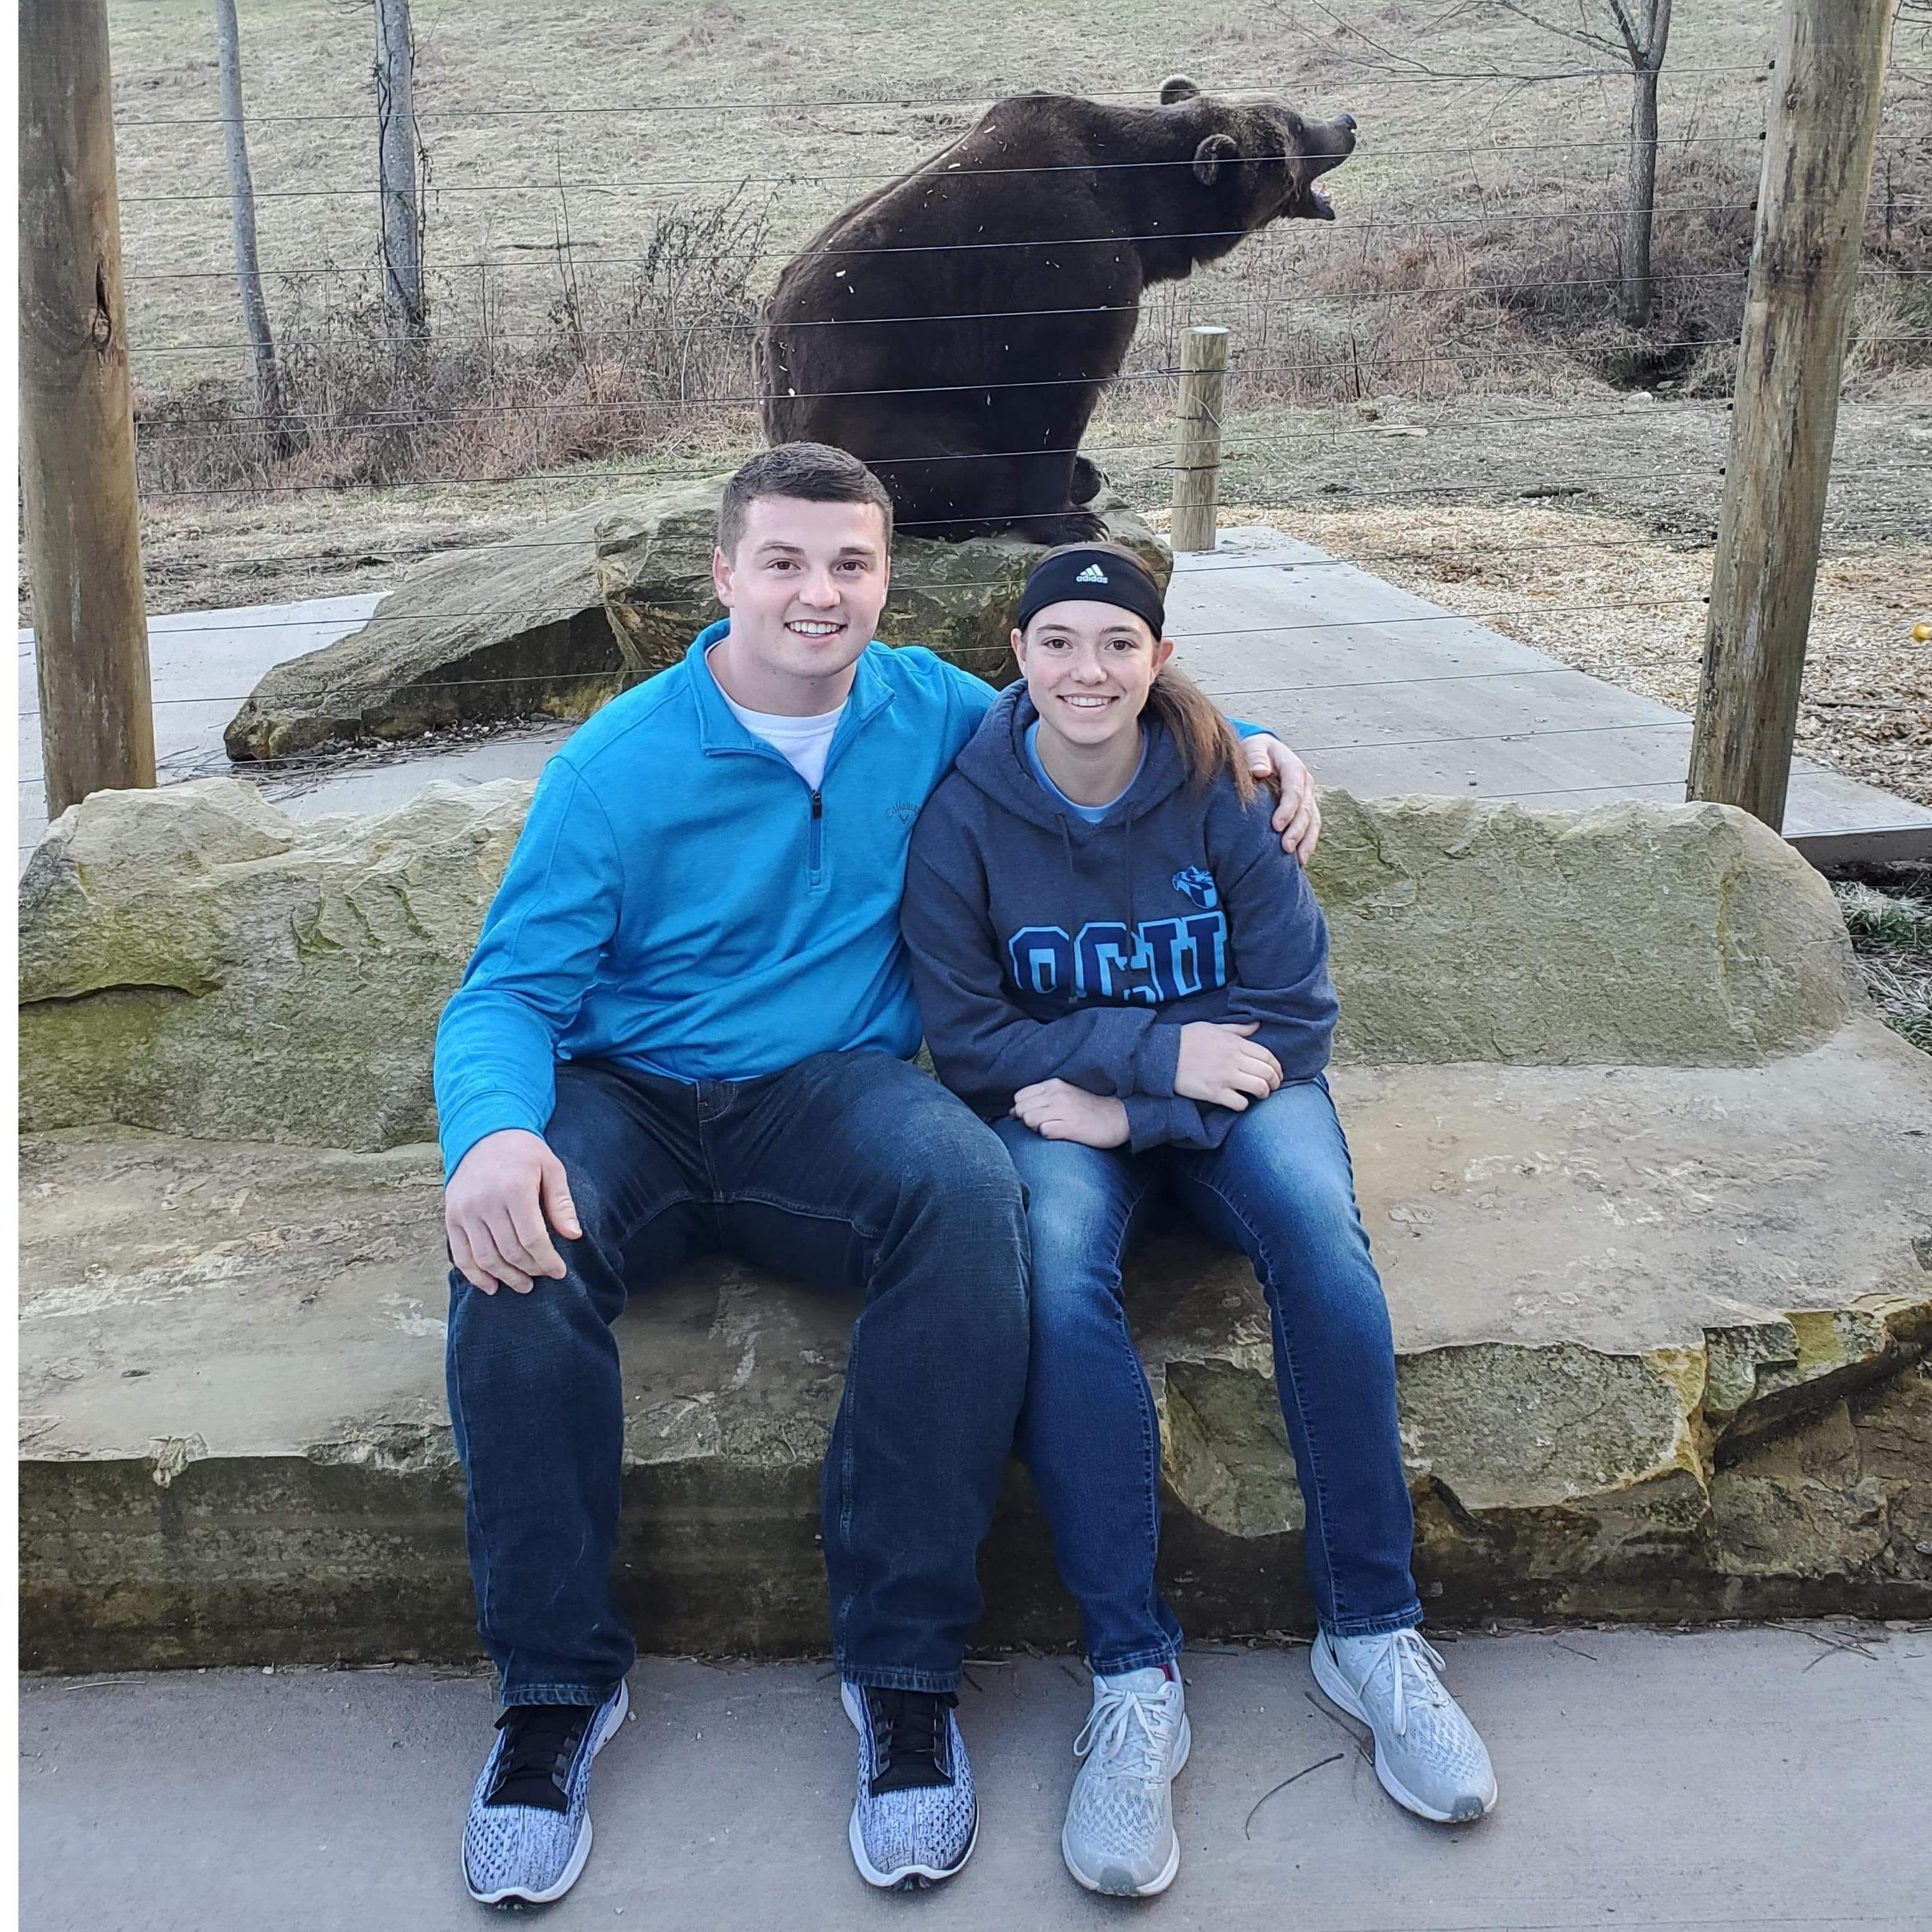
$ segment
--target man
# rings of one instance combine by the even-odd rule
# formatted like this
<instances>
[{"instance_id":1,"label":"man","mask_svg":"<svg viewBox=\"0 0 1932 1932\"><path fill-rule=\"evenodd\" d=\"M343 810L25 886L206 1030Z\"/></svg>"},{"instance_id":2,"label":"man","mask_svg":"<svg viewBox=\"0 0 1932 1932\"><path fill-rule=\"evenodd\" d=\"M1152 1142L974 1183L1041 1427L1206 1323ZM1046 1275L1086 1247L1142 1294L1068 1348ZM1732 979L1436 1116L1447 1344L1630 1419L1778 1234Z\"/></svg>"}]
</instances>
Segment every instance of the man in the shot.
<instances>
[{"instance_id":1,"label":"man","mask_svg":"<svg viewBox=\"0 0 1932 1932\"><path fill-rule=\"evenodd\" d=\"M1028 1257L1019 1184L994 1132L908 1062L920 1036L897 919L912 820L994 700L989 688L927 651L872 642L888 590L892 509L881 485L856 458L820 445L788 445L757 456L730 479L721 505L713 581L729 618L701 633L682 662L606 706L549 762L463 984L442 1015L435 1064L452 1274L446 1369L482 1636L499 1670L503 1712L465 1827L465 1882L479 1902L553 1900L573 1884L588 1853L590 1761L624 1720L634 1642L610 1601L623 1428L614 1321L626 1300L695 1252L720 1246L796 1277L865 1291L824 1474L822 1535L843 1704L860 1735L858 1790L848 1836L861 1874L880 1886L926 1886L958 1869L977 1832L971 1772L952 1709L966 1639L981 1610L974 1563L1000 1484L1026 1378ZM1306 853L1319 827L1306 774L1286 747L1257 736L1250 754L1282 777L1284 843Z\"/></svg>"}]
</instances>

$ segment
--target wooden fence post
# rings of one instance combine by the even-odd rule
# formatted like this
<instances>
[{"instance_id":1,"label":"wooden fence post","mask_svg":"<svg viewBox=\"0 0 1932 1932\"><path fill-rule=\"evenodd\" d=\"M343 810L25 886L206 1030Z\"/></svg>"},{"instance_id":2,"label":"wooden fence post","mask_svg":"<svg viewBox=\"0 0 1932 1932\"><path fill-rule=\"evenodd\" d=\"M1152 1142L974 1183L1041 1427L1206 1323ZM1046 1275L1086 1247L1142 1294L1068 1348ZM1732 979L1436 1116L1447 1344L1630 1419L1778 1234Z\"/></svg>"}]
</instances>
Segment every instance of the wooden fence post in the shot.
<instances>
[{"instance_id":1,"label":"wooden fence post","mask_svg":"<svg viewBox=\"0 0 1932 1932\"><path fill-rule=\"evenodd\" d=\"M1222 326L1196 326L1184 337L1171 532L1172 548L1177 552L1208 552L1214 550L1220 460L1220 448L1222 400L1228 359L1228 330Z\"/></svg>"},{"instance_id":2,"label":"wooden fence post","mask_svg":"<svg viewBox=\"0 0 1932 1932\"><path fill-rule=\"evenodd\" d=\"M21 472L27 561L34 620L44 768L50 818L96 789L153 786L156 774L116 186L107 22L104 0L22 0L20 19Z\"/></svg>"},{"instance_id":3,"label":"wooden fence post","mask_svg":"<svg viewBox=\"0 0 1932 1932\"><path fill-rule=\"evenodd\" d=\"M1735 804L1781 830L1834 437L1843 357L1869 190L1886 51L1898 0L1784 0L1742 338L1726 484L1720 512L1687 796Z\"/></svg>"}]
</instances>

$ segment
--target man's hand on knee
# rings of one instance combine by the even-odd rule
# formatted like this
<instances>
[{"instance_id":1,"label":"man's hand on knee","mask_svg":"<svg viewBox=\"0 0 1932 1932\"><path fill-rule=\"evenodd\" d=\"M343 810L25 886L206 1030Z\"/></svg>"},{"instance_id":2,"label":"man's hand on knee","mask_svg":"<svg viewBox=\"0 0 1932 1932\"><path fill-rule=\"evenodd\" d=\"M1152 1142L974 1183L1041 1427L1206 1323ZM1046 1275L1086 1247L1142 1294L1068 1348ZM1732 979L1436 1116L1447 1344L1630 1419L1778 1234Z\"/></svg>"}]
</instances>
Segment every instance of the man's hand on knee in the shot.
<instances>
[{"instance_id":1,"label":"man's hand on knee","mask_svg":"<svg viewBox=\"0 0 1932 1932\"><path fill-rule=\"evenodd\" d=\"M452 1259L467 1280L487 1294L506 1284L519 1293L528 1293L538 1275L561 1279L567 1270L550 1238L550 1228L567 1240L582 1238L562 1163L540 1136L523 1130L506 1129L485 1136L466 1153L446 1188L446 1225Z\"/></svg>"}]
</instances>

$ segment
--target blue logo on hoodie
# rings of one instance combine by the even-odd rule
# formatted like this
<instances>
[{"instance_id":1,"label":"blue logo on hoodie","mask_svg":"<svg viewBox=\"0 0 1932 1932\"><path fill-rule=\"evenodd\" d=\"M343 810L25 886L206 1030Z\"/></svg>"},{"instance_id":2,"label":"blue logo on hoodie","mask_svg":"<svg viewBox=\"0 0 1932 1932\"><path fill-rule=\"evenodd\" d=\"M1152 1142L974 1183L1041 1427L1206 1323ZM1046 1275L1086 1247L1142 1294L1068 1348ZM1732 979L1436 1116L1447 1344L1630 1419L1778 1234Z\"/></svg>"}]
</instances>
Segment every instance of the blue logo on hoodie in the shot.
<instances>
[{"instance_id":1,"label":"blue logo on hoodie","mask_svg":"<svg viewBox=\"0 0 1932 1932\"><path fill-rule=\"evenodd\" d=\"M1218 891L1212 876L1204 868L1192 865L1175 873L1172 882L1174 889L1198 907L1205 910L1214 910L1219 904Z\"/></svg>"}]
</instances>

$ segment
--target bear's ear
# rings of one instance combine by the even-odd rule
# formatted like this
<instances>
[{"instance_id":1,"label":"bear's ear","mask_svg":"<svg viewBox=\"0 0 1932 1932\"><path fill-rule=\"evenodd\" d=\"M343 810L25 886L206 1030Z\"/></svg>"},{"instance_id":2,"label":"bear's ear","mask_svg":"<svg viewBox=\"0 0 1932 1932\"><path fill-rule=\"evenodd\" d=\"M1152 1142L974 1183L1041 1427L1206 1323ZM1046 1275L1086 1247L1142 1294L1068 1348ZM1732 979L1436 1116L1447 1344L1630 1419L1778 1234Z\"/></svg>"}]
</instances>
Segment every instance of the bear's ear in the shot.
<instances>
[{"instance_id":1,"label":"bear's ear","mask_svg":"<svg viewBox=\"0 0 1932 1932\"><path fill-rule=\"evenodd\" d=\"M1192 165L1194 175L1202 184L1212 186L1219 177L1223 164L1235 160L1239 151L1233 138L1223 132L1204 138L1196 150Z\"/></svg>"},{"instance_id":2,"label":"bear's ear","mask_svg":"<svg viewBox=\"0 0 1932 1932\"><path fill-rule=\"evenodd\" d=\"M1159 98L1161 105L1172 105L1198 97L1200 88L1186 75L1175 74L1164 80L1160 88Z\"/></svg>"}]
</instances>

